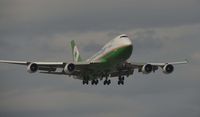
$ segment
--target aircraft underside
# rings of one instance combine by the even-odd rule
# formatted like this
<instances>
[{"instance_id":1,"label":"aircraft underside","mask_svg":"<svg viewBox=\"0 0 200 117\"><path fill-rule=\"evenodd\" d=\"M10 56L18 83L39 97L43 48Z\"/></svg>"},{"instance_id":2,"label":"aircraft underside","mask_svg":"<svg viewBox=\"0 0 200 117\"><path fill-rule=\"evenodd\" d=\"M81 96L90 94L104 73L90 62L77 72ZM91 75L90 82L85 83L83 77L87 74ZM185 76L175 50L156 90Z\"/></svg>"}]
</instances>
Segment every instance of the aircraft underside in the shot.
<instances>
[{"instance_id":1,"label":"aircraft underside","mask_svg":"<svg viewBox=\"0 0 200 117\"><path fill-rule=\"evenodd\" d=\"M123 85L124 83L124 81L125 77L129 77L128 76L133 74L134 70L132 69L127 70L127 69L125 70L117 70L119 71L114 70L114 72L112 69L112 72L105 72L107 71L101 72L97 72L95 73L97 74L93 74L96 72L86 72L84 74L77 76L72 76L76 79L82 80L82 84L85 85L91 84L92 85L96 85L101 81L102 81L104 85L110 85L111 83L111 78L118 78L118 80L117 84L119 85Z\"/></svg>"}]
</instances>

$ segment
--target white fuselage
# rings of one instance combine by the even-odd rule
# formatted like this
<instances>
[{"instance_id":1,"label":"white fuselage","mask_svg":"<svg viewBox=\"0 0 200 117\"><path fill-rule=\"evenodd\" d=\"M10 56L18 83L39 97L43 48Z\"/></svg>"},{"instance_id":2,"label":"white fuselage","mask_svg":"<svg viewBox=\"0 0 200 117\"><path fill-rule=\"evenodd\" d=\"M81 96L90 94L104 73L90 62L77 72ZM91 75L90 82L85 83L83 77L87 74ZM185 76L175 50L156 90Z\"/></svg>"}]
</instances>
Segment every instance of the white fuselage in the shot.
<instances>
[{"instance_id":1,"label":"white fuselage","mask_svg":"<svg viewBox=\"0 0 200 117\"><path fill-rule=\"evenodd\" d=\"M106 45L104 45L102 49L89 59L87 61L93 62L97 61L106 55L117 50L117 49L122 48L128 46L132 46L132 42L131 41L124 33L123 35L121 35L108 42Z\"/></svg>"}]
</instances>

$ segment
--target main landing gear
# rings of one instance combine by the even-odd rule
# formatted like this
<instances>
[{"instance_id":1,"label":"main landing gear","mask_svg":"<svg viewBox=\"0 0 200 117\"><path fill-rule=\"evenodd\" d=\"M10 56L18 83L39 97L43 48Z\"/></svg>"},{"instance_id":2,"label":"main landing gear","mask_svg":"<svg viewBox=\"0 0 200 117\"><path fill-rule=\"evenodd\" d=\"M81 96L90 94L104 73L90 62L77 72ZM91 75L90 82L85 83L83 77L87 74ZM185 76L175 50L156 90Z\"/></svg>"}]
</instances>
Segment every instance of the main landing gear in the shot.
<instances>
[{"instance_id":1,"label":"main landing gear","mask_svg":"<svg viewBox=\"0 0 200 117\"><path fill-rule=\"evenodd\" d=\"M105 85L110 85L111 84L111 80L109 79L110 80L106 79L103 83Z\"/></svg>"},{"instance_id":2,"label":"main landing gear","mask_svg":"<svg viewBox=\"0 0 200 117\"><path fill-rule=\"evenodd\" d=\"M93 85L97 85L99 81L97 80L92 80L91 83Z\"/></svg>"},{"instance_id":3,"label":"main landing gear","mask_svg":"<svg viewBox=\"0 0 200 117\"><path fill-rule=\"evenodd\" d=\"M103 84L106 85L110 85L111 84L111 80L109 79L110 80L107 79L105 80L104 80ZM91 85L96 85L100 82L97 80L92 80L91 83ZM89 81L87 80L83 80L82 83L84 86L85 84L88 85L89 83Z\"/></svg>"},{"instance_id":4,"label":"main landing gear","mask_svg":"<svg viewBox=\"0 0 200 117\"><path fill-rule=\"evenodd\" d=\"M123 76L119 76L117 84L120 85L124 85L124 81L125 77ZM109 80L107 76L106 78L103 82L103 85L110 85L111 84L111 80L110 79ZM91 83L91 85L96 85L100 82L99 81L98 79L95 79L90 81ZM89 80L85 79L82 81L83 86L84 85L88 85L89 84Z\"/></svg>"},{"instance_id":5,"label":"main landing gear","mask_svg":"<svg viewBox=\"0 0 200 117\"><path fill-rule=\"evenodd\" d=\"M89 83L89 81L87 80L83 80L82 83L84 86L85 84L88 85Z\"/></svg>"},{"instance_id":6,"label":"main landing gear","mask_svg":"<svg viewBox=\"0 0 200 117\"><path fill-rule=\"evenodd\" d=\"M119 76L118 80L119 78L118 82L118 85L124 85L124 76Z\"/></svg>"},{"instance_id":7,"label":"main landing gear","mask_svg":"<svg viewBox=\"0 0 200 117\"><path fill-rule=\"evenodd\" d=\"M110 85L111 84L111 80L107 78L109 77L108 76L107 74L103 83L105 85Z\"/></svg>"},{"instance_id":8,"label":"main landing gear","mask_svg":"<svg viewBox=\"0 0 200 117\"><path fill-rule=\"evenodd\" d=\"M91 85L96 85L100 82L97 80L92 80L91 83ZM89 81L87 80L83 80L82 83L84 86L85 84L88 85L89 83Z\"/></svg>"}]
</instances>

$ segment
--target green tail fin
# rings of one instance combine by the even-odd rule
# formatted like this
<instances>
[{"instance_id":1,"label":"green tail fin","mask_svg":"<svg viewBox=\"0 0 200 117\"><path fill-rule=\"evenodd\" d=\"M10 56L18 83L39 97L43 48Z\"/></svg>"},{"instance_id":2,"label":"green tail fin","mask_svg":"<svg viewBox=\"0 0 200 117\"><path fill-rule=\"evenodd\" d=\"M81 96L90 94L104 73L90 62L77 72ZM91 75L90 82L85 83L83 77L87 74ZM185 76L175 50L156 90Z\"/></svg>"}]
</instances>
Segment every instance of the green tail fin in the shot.
<instances>
[{"instance_id":1,"label":"green tail fin","mask_svg":"<svg viewBox=\"0 0 200 117\"><path fill-rule=\"evenodd\" d=\"M72 40L71 43L72 52L73 60L74 62L78 62L82 61L82 59L79 52L74 40Z\"/></svg>"}]
</instances>

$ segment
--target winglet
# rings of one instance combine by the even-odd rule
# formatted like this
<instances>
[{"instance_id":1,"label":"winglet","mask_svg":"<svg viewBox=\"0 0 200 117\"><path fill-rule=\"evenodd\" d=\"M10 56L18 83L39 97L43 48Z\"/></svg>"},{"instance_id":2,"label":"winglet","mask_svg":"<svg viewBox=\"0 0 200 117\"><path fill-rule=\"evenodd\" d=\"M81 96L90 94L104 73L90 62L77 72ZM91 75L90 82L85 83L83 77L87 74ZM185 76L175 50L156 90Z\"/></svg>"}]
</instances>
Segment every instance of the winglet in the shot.
<instances>
[{"instance_id":1,"label":"winglet","mask_svg":"<svg viewBox=\"0 0 200 117\"><path fill-rule=\"evenodd\" d=\"M76 45L74 40L72 40L71 43L72 52L73 60L74 62L78 62L82 61L82 59L80 55L79 51Z\"/></svg>"},{"instance_id":2,"label":"winglet","mask_svg":"<svg viewBox=\"0 0 200 117\"><path fill-rule=\"evenodd\" d=\"M31 62L21 61L12 61L4 60L0 60L0 63L4 63L13 64L26 65L27 65Z\"/></svg>"},{"instance_id":3,"label":"winglet","mask_svg":"<svg viewBox=\"0 0 200 117\"><path fill-rule=\"evenodd\" d=\"M184 62L189 63L189 60L187 59L184 60L186 61Z\"/></svg>"}]
</instances>

